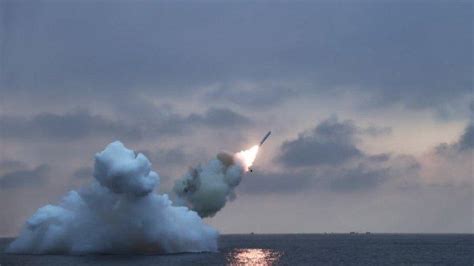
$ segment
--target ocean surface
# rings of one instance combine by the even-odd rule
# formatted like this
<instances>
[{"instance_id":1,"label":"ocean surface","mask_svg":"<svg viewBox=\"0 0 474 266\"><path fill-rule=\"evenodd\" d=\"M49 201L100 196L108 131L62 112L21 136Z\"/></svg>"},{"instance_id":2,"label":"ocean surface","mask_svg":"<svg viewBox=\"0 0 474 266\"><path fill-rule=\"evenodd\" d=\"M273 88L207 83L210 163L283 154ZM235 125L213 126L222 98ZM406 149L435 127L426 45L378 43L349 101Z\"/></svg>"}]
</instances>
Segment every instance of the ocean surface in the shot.
<instances>
[{"instance_id":1,"label":"ocean surface","mask_svg":"<svg viewBox=\"0 0 474 266\"><path fill-rule=\"evenodd\" d=\"M167 255L88 255L78 256L56 255L20 255L4 254L4 250L12 238L0 238L0 247L2 251L0 258L0 266L19 265L60 265L64 266L87 265L474 265L474 235L470 234L305 234L283 235L224 235L220 237L220 250L216 253L190 253Z\"/></svg>"}]
</instances>

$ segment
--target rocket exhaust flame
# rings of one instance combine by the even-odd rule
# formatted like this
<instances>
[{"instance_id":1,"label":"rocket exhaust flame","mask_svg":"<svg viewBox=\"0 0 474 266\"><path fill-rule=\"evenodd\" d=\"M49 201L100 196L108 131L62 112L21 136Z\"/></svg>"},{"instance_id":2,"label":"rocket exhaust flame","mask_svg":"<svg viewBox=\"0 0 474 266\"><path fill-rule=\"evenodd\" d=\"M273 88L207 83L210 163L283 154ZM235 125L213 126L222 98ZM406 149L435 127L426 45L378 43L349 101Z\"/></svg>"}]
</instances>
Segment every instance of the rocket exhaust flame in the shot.
<instances>
[{"instance_id":1,"label":"rocket exhaust flame","mask_svg":"<svg viewBox=\"0 0 474 266\"><path fill-rule=\"evenodd\" d=\"M235 156L242 161L247 172L249 170L255 160L259 149L259 145L254 145L254 146L247 150L244 150L236 154Z\"/></svg>"}]
</instances>

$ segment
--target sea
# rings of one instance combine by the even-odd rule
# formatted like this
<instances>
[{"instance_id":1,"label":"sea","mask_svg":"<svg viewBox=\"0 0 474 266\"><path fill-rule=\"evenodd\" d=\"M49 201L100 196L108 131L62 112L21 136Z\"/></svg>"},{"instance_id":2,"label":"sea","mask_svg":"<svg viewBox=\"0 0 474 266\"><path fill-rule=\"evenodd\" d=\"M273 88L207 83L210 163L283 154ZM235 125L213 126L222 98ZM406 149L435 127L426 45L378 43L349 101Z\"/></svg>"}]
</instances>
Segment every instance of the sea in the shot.
<instances>
[{"instance_id":1,"label":"sea","mask_svg":"<svg viewBox=\"0 0 474 266\"><path fill-rule=\"evenodd\" d=\"M474 234L372 234L368 233L358 234L327 234L280 234L264 235L260 234L222 235L219 240L220 244L219 252L211 253L188 253L161 255L85 255L78 256L66 255L17 255L4 253L5 247L14 239L10 238L0 238L0 266L19 265L55 265L68 266L91 265L474 265Z\"/></svg>"}]
</instances>

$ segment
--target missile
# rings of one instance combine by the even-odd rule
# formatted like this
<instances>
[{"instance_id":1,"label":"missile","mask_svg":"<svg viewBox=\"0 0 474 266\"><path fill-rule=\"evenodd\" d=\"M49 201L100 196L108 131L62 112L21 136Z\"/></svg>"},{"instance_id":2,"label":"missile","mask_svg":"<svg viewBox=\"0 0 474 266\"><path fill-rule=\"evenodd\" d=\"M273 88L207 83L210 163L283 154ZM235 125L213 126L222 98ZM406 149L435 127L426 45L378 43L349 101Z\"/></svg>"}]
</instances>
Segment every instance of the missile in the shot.
<instances>
[{"instance_id":1,"label":"missile","mask_svg":"<svg viewBox=\"0 0 474 266\"><path fill-rule=\"evenodd\" d=\"M271 134L271 131L269 131L262 139L259 144L259 146L260 148L263 144ZM248 170L251 172L253 172L253 169L249 167Z\"/></svg>"},{"instance_id":2,"label":"missile","mask_svg":"<svg viewBox=\"0 0 474 266\"><path fill-rule=\"evenodd\" d=\"M271 131L269 131L263 138L260 143L259 146L262 146L263 144L270 135L271 133Z\"/></svg>"},{"instance_id":3,"label":"missile","mask_svg":"<svg viewBox=\"0 0 474 266\"><path fill-rule=\"evenodd\" d=\"M269 130L267 134L265 134L265 135L258 145L260 147L262 147L263 143L268 139L269 136L270 138L270 134L272 134L271 130L270 132ZM253 172L253 169L249 167L249 171L252 172Z\"/></svg>"}]
</instances>

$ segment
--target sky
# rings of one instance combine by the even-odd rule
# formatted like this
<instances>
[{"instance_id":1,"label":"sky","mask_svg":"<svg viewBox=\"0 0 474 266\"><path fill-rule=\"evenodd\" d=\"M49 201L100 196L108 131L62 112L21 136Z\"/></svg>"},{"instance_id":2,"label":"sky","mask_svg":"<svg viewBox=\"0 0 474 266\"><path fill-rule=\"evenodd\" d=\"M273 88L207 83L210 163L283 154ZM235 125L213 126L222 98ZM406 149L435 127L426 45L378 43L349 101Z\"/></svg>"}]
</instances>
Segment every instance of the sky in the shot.
<instances>
[{"instance_id":1,"label":"sky","mask_svg":"<svg viewBox=\"0 0 474 266\"><path fill-rule=\"evenodd\" d=\"M300 1L294 2L238 1L13 1L0 1L0 236L17 235L22 224L38 207L58 201L66 192L91 182L94 155L115 139L122 141L127 147L145 154L161 177L160 193L170 192L174 182L191 166L211 160L220 151L237 152L257 144L269 129L273 132L259 153L252 173L246 174L237 190L237 197L215 216L205 220L223 233L272 233L375 232L473 232L473 162L474 134L472 1Z\"/></svg>"}]
</instances>

